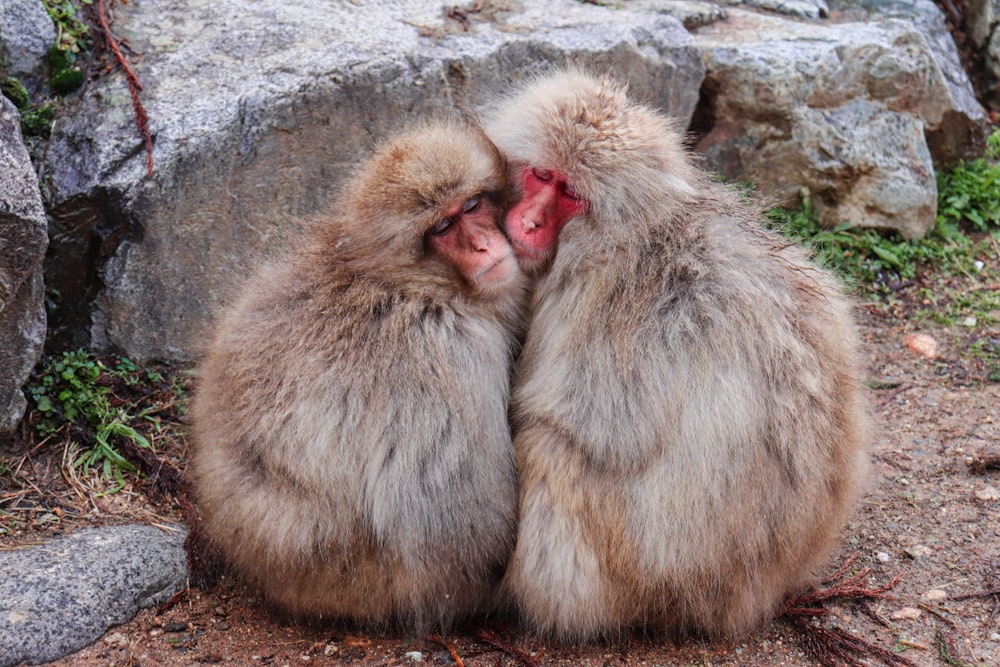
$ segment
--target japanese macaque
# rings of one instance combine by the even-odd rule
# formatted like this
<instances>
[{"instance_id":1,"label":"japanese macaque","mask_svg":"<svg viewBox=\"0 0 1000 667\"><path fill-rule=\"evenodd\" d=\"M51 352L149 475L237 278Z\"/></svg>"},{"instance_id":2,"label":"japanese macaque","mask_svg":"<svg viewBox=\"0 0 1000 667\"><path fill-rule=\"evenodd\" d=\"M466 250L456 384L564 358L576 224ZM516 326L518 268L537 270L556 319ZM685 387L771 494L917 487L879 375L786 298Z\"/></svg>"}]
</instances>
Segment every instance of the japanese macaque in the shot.
<instances>
[{"instance_id":1,"label":"japanese macaque","mask_svg":"<svg viewBox=\"0 0 1000 667\"><path fill-rule=\"evenodd\" d=\"M445 628L460 617L490 609L516 534L516 474L508 418L509 374L522 332L526 284L499 221L509 187L505 160L481 131L453 122L423 124L382 145L347 186L329 213L314 222L297 248L259 273L220 322L203 364L192 409L194 438L193 479L209 542L277 608L300 618L350 620L366 626L397 626L418 631Z\"/></svg>"},{"instance_id":2,"label":"japanese macaque","mask_svg":"<svg viewBox=\"0 0 1000 667\"><path fill-rule=\"evenodd\" d=\"M495 107L483 127L509 160L517 198L506 218L507 231L524 266L538 275L524 348L513 377L512 414L520 488L520 519L517 542L503 585L534 629L568 642L612 635L629 628L725 636L740 635L771 618L785 597L809 584L837 541L866 470L867 421L859 373L858 345L848 303L835 280L762 225L758 213L695 166L668 118L628 99L622 86L578 72L559 72L536 80Z\"/></svg>"}]
</instances>

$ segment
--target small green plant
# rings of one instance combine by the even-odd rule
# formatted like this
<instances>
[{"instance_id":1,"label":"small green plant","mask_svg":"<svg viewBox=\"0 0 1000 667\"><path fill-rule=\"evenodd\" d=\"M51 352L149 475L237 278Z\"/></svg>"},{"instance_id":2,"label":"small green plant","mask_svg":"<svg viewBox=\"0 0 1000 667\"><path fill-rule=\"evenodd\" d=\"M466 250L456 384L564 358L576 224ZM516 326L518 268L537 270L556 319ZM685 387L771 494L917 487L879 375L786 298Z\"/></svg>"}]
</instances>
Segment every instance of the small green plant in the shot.
<instances>
[{"instance_id":1,"label":"small green plant","mask_svg":"<svg viewBox=\"0 0 1000 667\"><path fill-rule=\"evenodd\" d=\"M77 64L78 60L92 48L93 42L88 26L79 16L82 6L93 4L91 0L42 0L57 29L57 40L49 49L48 58L51 71L50 84L52 91L59 95L67 95L81 86L85 78L85 73Z\"/></svg>"},{"instance_id":2,"label":"small green plant","mask_svg":"<svg viewBox=\"0 0 1000 667\"><path fill-rule=\"evenodd\" d=\"M75 61L76 57L90 49L93 44L87 24L80 20L79 15L82 6L90 6L94 0L43 0L46 10L53 21L57 31L57 39L55 45L59 50L72 55L69 64Z\"/></svg>"},{"instance_id":3,"label":"small green plant","mask_svg":"<svg viewBox=\"0 0 1000 667\"><path fill-rule=\"evenodd\" d=\"M44 367L37 383L29 387L28 392L39 414L36 429L43 435L52 435L70 425L80 430L91 443L74 460L74 467L101 467L104 478L117 480L112 493L123 487L125 483L122 471L134 472L136 468L114 446L114 438L125 438L146 449L152 448L149 440L128 424L134 419L126 407L112 404L110 386L115 381L133 385L141 381L137 366L125 357L121 359L112 371L92 354L83 350L67 351L51 359Z\"/></svg>"},{"instance_id":4,"label":"small green plant","mask_svg":"<svg viewBox=\"0 0 1000 667\"><path fill-rule=\"evenodd\" d=\"M853 288L876 295L887 292L892 284L913 278L921 267L932 265L947 273L971 273L976 271L973 240L961 232L956 225L939 219L935 229L923 239L912 241L904 239L896 232L884 233L877 230L852 228L846 223L830 229L822 228L807 197L800 208L792 210L778 208L768 211L766 215L769 224L791 240L810 249L819 263L835 271Z\"/></svg>"},{"instance_id":5,"label":"small green plant","mask_svg":"<svg viewBox=\"0 0 1000 667\"><path fill-rule=\"evenodd\" d=\"M1000 226L1000 166L996 163L1000 155L1000 129L993 131L987 139L986 156L970 161L963 161L951 168L937 173L938 197L938 214L940 219L947 223L957 224L967 221L977 230L984 231Z\"/></svg>"}]
</instances>

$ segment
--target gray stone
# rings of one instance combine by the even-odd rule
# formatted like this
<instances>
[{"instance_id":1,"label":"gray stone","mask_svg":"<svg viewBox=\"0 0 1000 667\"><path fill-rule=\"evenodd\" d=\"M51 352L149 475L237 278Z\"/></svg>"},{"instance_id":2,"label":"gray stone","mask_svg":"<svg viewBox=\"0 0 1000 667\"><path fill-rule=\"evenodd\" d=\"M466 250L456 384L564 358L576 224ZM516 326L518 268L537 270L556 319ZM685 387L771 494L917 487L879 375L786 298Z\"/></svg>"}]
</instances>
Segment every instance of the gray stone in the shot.
<instances>
[{"instance_id":1,"label":"gray stone","mask_svg":"<svg viewBox=\"0 0 1000 667\"><path fill-rule=\"evenodd\" d=\"M928 93L921 97L919 109L915 111L926 124L925 132L934 162L947 165L961 158L978 155L981 151L986 125L986 117L963 67L953 38L946 24L944 15L933 0L833 0L830 8L864 9L869 21L881 24L895 25L902 24L921 34L937 67L927 75Z\"/></svg>"},{"instance_id":2,"label":"gray stone","mask_svg":"<svg viewBox=\"0 0 1000 667\"><path fill-rule=\"evenodd\" d=\"M93 83L55 129L46 161L52 184L53 254L59 261L48 276L71 275L83 264L77 250L96 247L97 281L88 286L75 279L53 282L67 304L86 303L94 290L92 315L83 312L75 326L87 327L97 348L115 348L142 359L188 360L198 355L213 316L257 263L295 233L294 221L321 209L350 170L386 132L411 118L475 107L491 94L553 64L572 62L614 72L629 81L632 94L686 120L693 113L704 71L699 51L681 24L672 17L561 0L484 3L482 12L469 14L468 28L446 17L438 0L402 0L384 3L332 3L325 0L239 2L235 1L133 0L116 8L116 29L142 57L134 61L155 142L155 172L150 178L127 87L120 72Z\"/></svg>"},{"instance_id":3,"label":"gray stone","mask_svg":"<svg viewBox=\"0 0 1000 667\"><path fill-rule=\"evenodd\" d=\"M987 46L993 34L1000 16L1000 0L965 0L960 4L964 6L964 15L966 23L968 36L977 48L983 48Z\"/></svg>"},{"instance_id":4,"label":"gray stone","mask_svg":"<svg viewBox=\"0 0 1000 667\"><path fill-rule=\"evenodd\" d=\"M46 78L46 58L49 47L54 44L57 36L53 23L40 0L3 0L0 4L0 73L18 78L35 96L43 91Z\"/></svg>"},{"instance_id":5,"label":"gray stone","mask_svg":"<svg viewBox=\"0 0 1000 667\"><path fill-rule=\"evenodd\" d=\"M955 106L949 82L924 34L911 23L892 19L877 23L827 23L816 25L732 9L727 19L697 31L696 40L704 50L707 72L699 121L706 133L697 146L727 178L754 181L761 190L791 204L803 186L812 193L822 220L832 226L846 221L855 225L895 229L908 238L920 237L935 224L936 188L928 140L936 135L943 159L959 154L973 127L981 130L982 110L976 105L978 121Z\"/></svg>"},{"instance_id":6,"label":"gray stone","mask_svg":"<svg viewBox=\"0 0 1000 667\"><path fill-rule=\"evenodd\" d=\"M42 267L47 245L46 218L36 178L20 133L20 117L10 101L0 95L0 223L0 449L4 448L27 408L22 388L40 357L46 329Z\"/></svg>"},{"instance_id":7,"label":"gray stone","mask_svg":"<svg viewBox=\"0 0 1000 667\"><path fill-rule=\"evenodd\" d=\"M68 536L57 538L44 545L0 553L0 663L0 667L22 663L35 664L54 660L81 649L99 638L109 627L129 620L141 609L162 602L184 587L187 575L182 533L166 533L150 526L129 525L82 529Z\"/></svg>"},{"instance_id":8,"label":"gray stone","mask_svg":"<svg viewBox=\"0 0 1000 667\"><path fill-rule=\"evenodd\" d=\"M824 0L747 0L742 4L771 11L790 16L813 19L829 16L829 8Z\"/></svg>"}]
</instances>

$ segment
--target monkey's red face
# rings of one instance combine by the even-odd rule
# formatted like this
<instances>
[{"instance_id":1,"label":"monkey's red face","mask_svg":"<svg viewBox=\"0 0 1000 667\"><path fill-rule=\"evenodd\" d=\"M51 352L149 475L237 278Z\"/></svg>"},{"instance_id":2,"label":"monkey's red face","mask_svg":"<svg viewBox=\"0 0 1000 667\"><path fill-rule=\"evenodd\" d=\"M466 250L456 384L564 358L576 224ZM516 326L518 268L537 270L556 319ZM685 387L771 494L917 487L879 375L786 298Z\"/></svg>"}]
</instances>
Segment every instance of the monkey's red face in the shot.
<instances>
[{"instance_id":1,"label":"monkey's red face","mask_svg":"<svg viewBox=\"0 0 1000 667\"><path fill-rule=\"evenodd\" d=\"M500 210L487 195L478 194L451 208L445 217L426 233L426 243L430 249L458 271L469 284L481 291L494 292L501 289L518 274L518 266L514 251L499 226Z\"/></svg>"},{"instance_id":2,"label":"monkey's red face","mask_svg":"<svg viewBox=\"0 0 1000 667\"><path fill-rule=\"evenodd\" d=\"M520 201L507 212L505 227L519 259L529 267L545 262L554 253L561 228L570 219L587 211L587 202L579 196L561 173L528 166L519 173L523 195Z\"/></svg>"}]
</instances>

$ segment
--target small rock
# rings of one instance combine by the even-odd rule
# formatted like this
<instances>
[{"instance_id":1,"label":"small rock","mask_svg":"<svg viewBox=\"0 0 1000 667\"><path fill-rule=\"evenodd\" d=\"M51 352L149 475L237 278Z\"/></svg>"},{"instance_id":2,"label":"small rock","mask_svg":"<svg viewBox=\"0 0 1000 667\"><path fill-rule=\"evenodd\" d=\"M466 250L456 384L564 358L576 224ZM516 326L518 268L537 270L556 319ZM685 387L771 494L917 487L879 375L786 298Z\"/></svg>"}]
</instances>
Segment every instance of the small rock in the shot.
<instances>
[{"instance_id":1,"label":"small rock","mask_svg":"<svg viewBox=\"0 0 1000 667\"><path fill-rule=\"evenodd\" d=\"M962 325L968 328L972 328L976 326L978 322L976 318L972 316L968 316L962 320Z\"/></svg>"},{"instance_id":2,"label":"small rock","mask_svg":"<svg viewBox=\"0 0 1000 667\"><path fill-rule=\"evenodd\" d=\"M325 656L330 656L338 652L340 650L336 644L330 643L323 648L323 652Z\"/></svg>"},{"instance_id":3,"label":"small rock","mask_svg":"<svg viewBox=\"0 0 1000 667\"><path fill-rule=\"evenodd\" d=\"M922 611L920 609L909 607L905 607L890 613L890 620L914 620L918 618L922 615Z\"/></svg>"},{"instance_id":4,"label":"small rock","mask_svg":"<svg viewBox=\"0 0 1000 667\"><path fill-rule=\"evenodd\" d=\"M105 643L111 646L126 646L128 642L126 637L121 633L115 632L117 633L111 633L105 636L103 640Z\"/></svg>"},{"instance_id":5,"label":"small rock","mask_svg":"<svg viewBox=\"0 0 1000 667\"><path fill-rule=\"evenodd\" d=\"M938 354L938 345L935 339L925 334L915 333L905 334L903 341L904 346L913 351L927 358L935 358Z\"/></svg>"},{"instance_id":6,"label":"small rock","mask_svg":"<svg viewBox=\"0 0 1000 667\"><path fill-rule=\"evenodd\" d=\"M1000 499L1000 490L994 487L987 486L976 490L975 493L976 498L983 501L994 501Z\"/></svg>"},{"instance_id":7,"label":"small rock","mask_svg":"<svg viewBox=\"0 0 1000 667\"><path fill-rule=\"evenodd\" d=\"M162 627L164 632L171 633L177 633L186 631L188 628L188 623L184 622L171 622L163 625Z\"/></svg>"},{"instance_id":8,"label":"small rock","mask_svg":"<svg viewBox=\"0 0 1000 667\"><path fill-rule=\"evenodd\" d=\"M423 662L423 656L422 652L418 651L410 651L405 653L405 657L409 659L412 662Z\"/></svg>"},{"instance_id":9,"label":"small rock","mask_svg":"<svg viewBox=\"0 0 1000 667\"><path fill-rule=\"evenodd\" d=\"M890 555L885 552L876 552L876 559L883 563L886 563L890 561Z\"/></svg>"},{"instance_id":10,"label":"small rock","mask_svg":"<svg viewBox=\"0 0 1000 667\"><path fill-rule=\"evenodd\" d=\"M929 558L933 551L929 547L922 545L916 545L905 550L909 557L915 560L919 560Z\"/></svg>"},{"instance_id":11,"label":"small rock","mask_svg":"<svg viewBox=\"0 0 1000 667\"><path fill-rule=\"evenodd\" d=\"M949 596L946 591L939 589L932 589L927 591L923 595L924 598L929 601L937 601L945 599Z\"/></svg>"}]
</instances>

